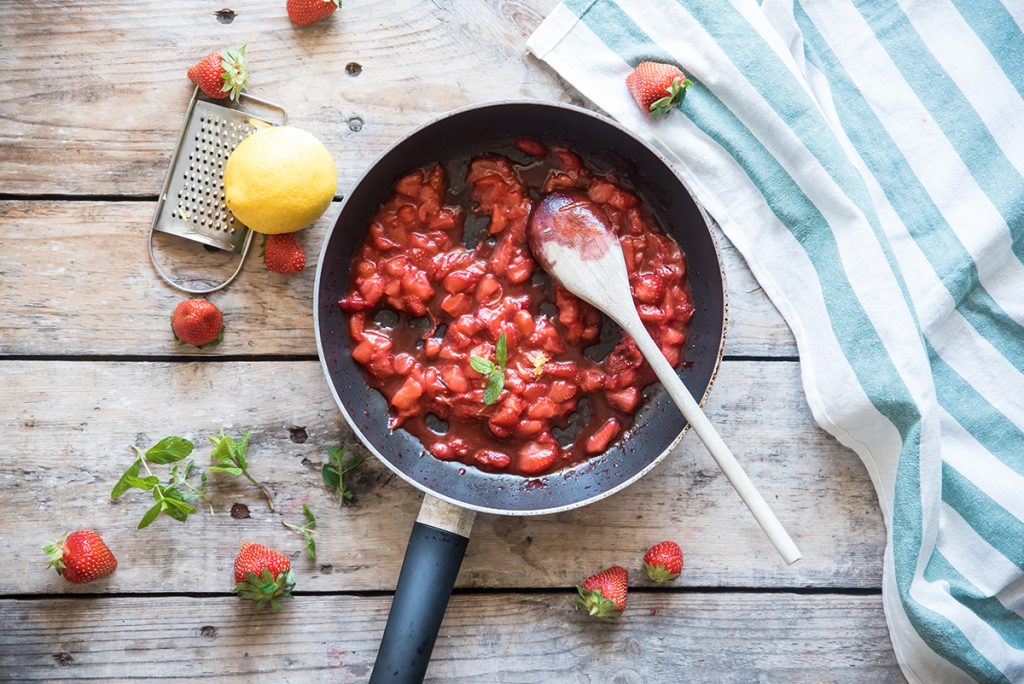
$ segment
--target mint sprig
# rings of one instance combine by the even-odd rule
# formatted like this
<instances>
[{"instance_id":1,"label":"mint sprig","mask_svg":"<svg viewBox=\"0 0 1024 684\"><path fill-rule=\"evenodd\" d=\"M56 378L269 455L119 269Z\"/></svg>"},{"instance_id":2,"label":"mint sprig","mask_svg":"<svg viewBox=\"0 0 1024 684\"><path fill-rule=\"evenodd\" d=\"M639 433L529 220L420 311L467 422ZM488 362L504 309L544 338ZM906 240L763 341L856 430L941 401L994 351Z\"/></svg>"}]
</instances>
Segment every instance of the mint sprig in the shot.
<instances>
[{"instance_id":1,"label":"mint sprig","mask_svg":"<svg viewBox=\"0 0 1024 684\"><path fill-rule=\"evenodd\" d=\"M242 476L261 492L265 499L271 512L275 511L273 498L269 489L263 484L252 477L248 470L248 463L246 455L247 446L252 432L247 432L244 436L238 439L226 434L222 428L218 436L208 436L214 447L210 457L215 464L209 467L209 472L217 472L229 474L233 476Z\"/></svg>"},{"instance_id":2,"label":"mint sprig","mask_svg":"<svg viewBox=\"0 0 1024 684\"><path fill-rule=\"evenodd\" d=\"M138 525L139 530L151 525L162 512L183 523L188 516L197 512L188 499L205 498L205 474L201 474L201 485L198 489L187 481L193 469L193 462L189 461L183 468L176 466L171 469L167 483L163 484L150 468L149 464L168 464L181 461L192 453L195 444L181 437L172 436L165 438L144 452L139 447L132 445L137 457L115 484L111 492L111 500L117 500L130 489L150 491L155 502L145 513ZM140 471L145 471L145 476L140 476ZM183 495L181 488L187 490Z\"/></svg>"},{"instance_id":3,"label":"mint sprig","mask_svg":"<svg viewBox=\"0 0 1024 684\"><path fill-rule=\"evenodd\" d=\"M213 513L213 507L206 495L207 476L205 471L197 468L199 475L200 482L199 487L194 486L188 481L194 467L194 462L190 460L183 466L173 466L170 471L170 484L174 487L179 489L183 498L187 501L192 502L200 499L206 502L209 507L211 515Z\"/></svg>"},{"instance_id":4,"label":"mint sprig","mask_svg":"<svg viewBox=\"0 0 1024 684\"><path fill-rule=\"evenodd\" d=\"M307 522L300 526L282 520L282 525L286 528L302 535L306 542L306 549L311 559L315 561L317 559L314 535L314 531L316 527L316 519L306 504L303 504L302 509Z\"/></svg>"},{"instance_id":5,"label":"mint sprig","mask_svg":"<svg viewBox=\"0 0 1024 684\"><path fill-rule=\"evenodd\" d=\"M506 336L504 332L498 338L495 348L495 357L498 364L478 356L470 356L470 365L474 370L487 378L483 400L486 405L491 405L495 403L504 387L507 356L507 347Z\"/></svg>"},{"instance_id":6,"label":"mint sprig","mask_svg":"<svg viewBox=\"0 0 1024 684\"><path fill-rule=\"evenodd\" d=\"M345 475L363 463L363 456L349 453L347 449L340 447L332 447L327 450L328 460L322 465L322 477L326 486L337 492L339 499L339 503L343 506L353 500L354 496L353 492L346 487L345 480Z\"/></svg>"}]
</instances>

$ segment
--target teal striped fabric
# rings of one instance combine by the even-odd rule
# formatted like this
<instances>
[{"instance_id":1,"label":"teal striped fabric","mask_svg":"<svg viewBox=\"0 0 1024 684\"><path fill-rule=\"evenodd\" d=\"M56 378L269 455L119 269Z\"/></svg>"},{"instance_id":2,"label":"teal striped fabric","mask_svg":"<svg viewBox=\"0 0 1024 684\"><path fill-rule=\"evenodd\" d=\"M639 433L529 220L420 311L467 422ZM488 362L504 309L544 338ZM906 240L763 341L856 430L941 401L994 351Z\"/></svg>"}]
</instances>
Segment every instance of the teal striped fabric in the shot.
<instances>
[{"instance_id":1,"label":"teal striped fabric","mask_svg":"<svg viewBox=\"0 0 1024 684\"><path fill-rule=\"evenodd\" d=\"M662 151L747 260L755 276L791 326L800 349L804 387L815 421L863 458L879 496L888 531L882 598L896 654L910 681L1024 682L1024 2L992 0L764 0L564 0L532 35L527 48L602 108ZM632 102L623 83L632 66L644 59L676 63L695 81L681 111L653 123Z\"/></svg>"}]
</instances>

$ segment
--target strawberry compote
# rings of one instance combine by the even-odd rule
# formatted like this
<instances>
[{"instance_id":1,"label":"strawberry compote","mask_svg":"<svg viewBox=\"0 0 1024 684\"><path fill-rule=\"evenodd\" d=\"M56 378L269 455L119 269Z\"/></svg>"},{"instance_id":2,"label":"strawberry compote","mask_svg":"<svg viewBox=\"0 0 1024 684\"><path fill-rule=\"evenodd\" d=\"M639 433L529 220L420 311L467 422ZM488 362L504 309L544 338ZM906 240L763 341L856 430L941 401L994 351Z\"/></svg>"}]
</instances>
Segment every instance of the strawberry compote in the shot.
<instances>
[{"instance_id":1,"label":"strawberry compote","mask_svg":"<svg viewBox=\"0 0 1024 684\"><path fill-rule=\"evenodd\" d=\"M440 164L411 172L396 184L393 196L380 207L353 261L348 292L339 305L348 313L354 360L365 368L368 383L389 399L392 429L408 429L437 459L458 461L488 471L535 476L573 465L605 451L632 423L645 389L655 378L631 338L609 328L600 313L546 278L529 251L525 232L534 197L560 188L582 191L605 212L620 239L630 277L634 302L651 335L672 365L679 365L693 311L685 281L685 259L678 245L658 228L652 216L614 175L592 172L573 151L522 138L515 145L529 162L518 165L507 156L489 155L471 159L464 177L454 179L459 192L449 192L448 171ZM472 368L473 355L497 364L496 345L504 334L507 350L503 389L492 404L485 404L486 377ZM611 350L596 360L591 358L610 329L614 336ZM484 224L476 237L466 225Z\"/></svg>"}]
</instances>

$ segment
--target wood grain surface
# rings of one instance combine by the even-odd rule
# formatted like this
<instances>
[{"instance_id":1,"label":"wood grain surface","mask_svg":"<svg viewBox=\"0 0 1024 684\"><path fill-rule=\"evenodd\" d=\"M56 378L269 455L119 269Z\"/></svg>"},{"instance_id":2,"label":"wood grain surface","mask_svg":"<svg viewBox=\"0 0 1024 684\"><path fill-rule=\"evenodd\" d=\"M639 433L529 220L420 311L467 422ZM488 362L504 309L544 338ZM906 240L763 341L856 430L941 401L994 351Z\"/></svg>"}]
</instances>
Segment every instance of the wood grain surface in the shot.
<instances>
[{"instance_id":1,"label":"wood grain surface","mask_svg":"<svg viewBox=\"0 0 1024 684\"><path fill-rule=\"evenodd\" d=\"M425 2L421 0L346 0L344 10L325 22L302 28L290 24L282 0L214 4L192 0L166 0L156 5L135 1L73 0L53 1L18 0L4 3L4 20L0 25L0 98L5 111L0 120L0 192L157 197L193 87L186 77L188 67L209 51L247 43L251 94L286 105L291 123L315 133L333 153L339 169L339 192L344 193L372 158L409 129L440 113L472 102L519 97L584 102L579 95L524 51L525 39L557 0L501 0L493 2ZM220 22L214 12L227 4L238 14L229 25Z\"/></svg>"},{"instance_id":2,"label":"wood grain surface","mask_svg":"<svg viewBox=\"0 0 1024 684\"><path fill-rule=\"evenodd\" d=\"M454 595L426 675L430 682L609 682L639 684L654 681L736 683L784 681L794 683L896 682L903 681L889 647L879 596L691 593L678 594L633 592L625 616L612 625L571 612L568 590L558 593ZM0 644L0 678L54 682L68 680L136 681L146 672L165 680L243 682L363 682L368 678L389 605L388 597L300 596L278 614L255 615L235 598L189 598L185 597L15 600L0 600L0 623L16 625Z\"/></svg>"},{"instance_id":3,"label":"wood grain surface","mask_svg":"<svg viewBox=\"0 0 1024 684\"><path fill-rule=\"evenodd\" d=\"M227 331L221 345L204 350L176 343L169 329L170 314L183 295L159 280L148 261L146 242L155 202L61 202L56 201L0 201L0 283L0 354L17 355L316 355L312 316L312 292L318 254L326 232L336 215L337 205L310 229L298 234L308 254L306 269L292 278L267 271L255 248L237 281L226 290L210 297L224 312ZM738 253L719 232L724 266L728 275L730 324L726 353L744 356L796 356L795 342L783 319L758 286ZM229 273L238 257L221 252L209 253L200 246L173 236L157 235L157 257L184 279L199 275L218 279Z\"/></svg>"}]
</instances>

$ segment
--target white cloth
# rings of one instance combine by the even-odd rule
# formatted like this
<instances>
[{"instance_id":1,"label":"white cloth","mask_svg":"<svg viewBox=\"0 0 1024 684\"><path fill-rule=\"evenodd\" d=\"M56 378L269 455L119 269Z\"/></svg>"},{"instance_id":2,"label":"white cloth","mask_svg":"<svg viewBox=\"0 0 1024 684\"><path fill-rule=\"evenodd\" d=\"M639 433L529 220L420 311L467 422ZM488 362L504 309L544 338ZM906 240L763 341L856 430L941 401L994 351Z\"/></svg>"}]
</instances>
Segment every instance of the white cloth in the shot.
<instances>
[{"instance_id":1,"label":"white cloth","mask_svg":"<svg viewBox=\"0 0 1024 684\"><path fill-rule=\"evenodd\" d=\"M1024 3L994 0L765 0L564 0L532 35L527 48L607 112L665 153L705 208L716 218L792 329L799 347L804 387L815 421L862 457L875 484L888 528L882 599L898 660L910 681L1024 681L1024 260ZM680 111L652 121L632 101L623 82L635 64L646 59L679 64L694 83Z\"/></svg>"}]
</instances>

